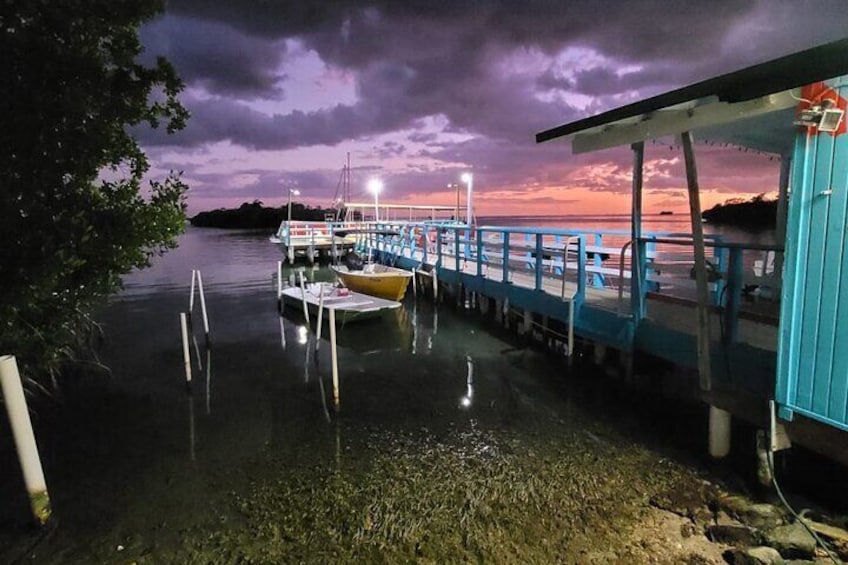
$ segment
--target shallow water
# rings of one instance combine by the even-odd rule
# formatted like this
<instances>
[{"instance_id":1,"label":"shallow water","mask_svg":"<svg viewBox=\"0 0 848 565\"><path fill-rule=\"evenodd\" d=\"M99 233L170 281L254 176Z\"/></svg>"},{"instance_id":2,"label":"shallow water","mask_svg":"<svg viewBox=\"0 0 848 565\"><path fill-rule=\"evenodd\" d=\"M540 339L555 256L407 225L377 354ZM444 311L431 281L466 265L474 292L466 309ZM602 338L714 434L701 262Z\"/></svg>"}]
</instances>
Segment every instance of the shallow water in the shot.
<instances>
[{"instance_id":1,"label":"shallow water","mask_svg":"<svg viewBox=\"0 0 848 565\"><path fill-rule=\"evenodd\" d=\"M3 507L0 516L1 559L35 555L37 562L184 562L373 560L544 560L609 542L611 525L632 516L634 505L688 472L655 448L628 415L604 412L616 405L596 368L578 364L571 370L562 359L518 345L515 338L483 323L472 313L408 296L402 309L379 320L348 325L339 330L340 407L334 408L327 337L319 344L295 308L278 315L272 279L279 253L264 233L188 229L177 250L157 260L151 269L128 276L125 290L99 314L106 335L101 354L112 374L69 383L55 402L40 401L35 426L58 526L45 537L20 529L28 509L4 421L0 436ZM192 267L202 271L213 342L205 344L199 308L195 303L191 385L184 379L178 312L187 310ZM331 280L327 268L306 269L309 279Z\"/></svg>"}]
</instances>

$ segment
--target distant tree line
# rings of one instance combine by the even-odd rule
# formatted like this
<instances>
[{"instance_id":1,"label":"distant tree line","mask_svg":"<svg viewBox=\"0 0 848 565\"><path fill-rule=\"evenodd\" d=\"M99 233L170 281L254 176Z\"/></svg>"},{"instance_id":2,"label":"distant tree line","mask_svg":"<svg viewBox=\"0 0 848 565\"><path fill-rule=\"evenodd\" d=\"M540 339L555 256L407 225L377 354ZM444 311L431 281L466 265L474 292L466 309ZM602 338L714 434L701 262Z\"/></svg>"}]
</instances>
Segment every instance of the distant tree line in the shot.
<instances>
[{"instance_id":1,"label":"distant tree line","mask_svg":"<svg viewBox=\"0 0 848 565\"><path fill-rule=\"evenodd\" d=\"M192 225L198 227L209 227L231 229L276 229L284 220L288 219L288 205L277 208L263 206L262 201L255 200L251 203L244 203L237 209L219 209L201 212L190 219ZM323 221L327 217L335 217L336 211L333 209L313 208L300 203L292 202L291 209L291 219L301 221Z\"/></svg>"},{"instance_id":2,"label":"distant tree line","mask_svg":"<svg viewBox=\"0 0 848 565\"><path fill-rule=\"evenodd\" d=\"M703 212L702 216L708 223L730 225L742 228L765 229L775 228L776 221L777 199L767 199L763 193L746 200L742 198L736 198L730 199Z\"/></svg>"}]
</instances>

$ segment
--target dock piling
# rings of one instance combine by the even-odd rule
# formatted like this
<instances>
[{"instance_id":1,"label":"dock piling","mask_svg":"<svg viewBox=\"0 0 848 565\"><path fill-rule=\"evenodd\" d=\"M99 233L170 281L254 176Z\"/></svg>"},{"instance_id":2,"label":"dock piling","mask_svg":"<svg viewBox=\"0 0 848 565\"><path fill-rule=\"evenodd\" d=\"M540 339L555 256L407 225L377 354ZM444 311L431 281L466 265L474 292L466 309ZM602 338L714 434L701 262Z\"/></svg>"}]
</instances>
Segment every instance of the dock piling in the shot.
<instances>
[{"instance_id":1,"label":"dock piling","mask_svg":"<svg viewBox=\"0 0 848 565\"><path fill-rule=\"evenodd\" d=\"M192 379L190 354L189 350L188 329L187 316L185 312L180 313L180 317L182 340L182 345L186 382L188 385Z\"/></svg>"},{"instance_id":2,"label":"dock piling","mask_svg":"<svg viewBox=\"0 0 848 565\"><path fill-rule=\"evenodd\" d=\"M277 262L277 297L278 311L282 312L283 308L282 293L282 262L281 260Z\"/></svg>"},{"instance_id":3,"label":"dock piling","mask_svg":"<svg viewBox=\"0 0 848 565\"><path fill-rule=\"evenodd\" d=\"M339 395L338 357L337 350L335 315L335 308L330 307L329 310L329 324L331 351L331 362L333 386L334 406L338 412L340 402Z\"/></svg>"},{"instance_id":4,"label":"dock piling","mask_svg":"<svg viewBox=\"0 0 848 565\"><path fill-rule=\"evenodd\" d=\"M316 353L319 352L322 333L323 309L324 310L323 304L324 298L323 287L323 283L319 283L319 293L319 300L318 317L317 326Z\"/></svg>"},{"instance_id":5,"label":"dock piling","mask_svg":"<svg viewBox=\"0 0 848 565\"><path fill-rule=\"evenodd\" d=\"M16 359L13 355L2 355L0 359L0 383L13 437L30 503L33 516L39 525L43 525L51 518L51 507L44 474L27 406Z\"/></svg>"},{"instance_id":6,"label":"dock piling","mask_svg":"<svg viewBox=\"0 0 848 565\"><path fill-rule=\"evenodd\" d=\"M709 437L708 439L710 456L714 458L724 458L729 454L731 442L731 413L717 407L710 405L709 412Z\"/></svg>"},{"instance_id":7,"label":"dock piling","mask_svg":"<svg viewBox=\"0 0 848 565\"><path fill-rule=\"evenodd\" d=\"M306 323L307 328L310 328L310 319L308 310L308 306L306 298L306 288L303 271L299 271L299 282L302 293L302 301L303 311Z\"/></svg>"}]
</instances>

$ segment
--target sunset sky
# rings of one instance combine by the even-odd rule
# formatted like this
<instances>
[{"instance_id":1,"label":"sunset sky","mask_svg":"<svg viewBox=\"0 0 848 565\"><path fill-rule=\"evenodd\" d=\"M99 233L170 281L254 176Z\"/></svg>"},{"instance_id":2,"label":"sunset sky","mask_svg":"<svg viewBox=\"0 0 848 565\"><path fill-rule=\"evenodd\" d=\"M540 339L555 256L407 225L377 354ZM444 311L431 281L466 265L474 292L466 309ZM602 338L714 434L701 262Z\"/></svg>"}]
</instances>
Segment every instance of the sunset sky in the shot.
<instances>
[{"instance_id":1,"label":"sunset sky","mask_svg":"<svg viewBox=\"0 0 848 565\"><path fill-rule=\"evenodd\" d=\"M187 86L182 99L193 115L186 129L173 136L140 131L138 135L151 160L154 174L180 169L190 187L189 213L256 200L275 206L284 203L289 187L298 187L308 205L330 207L348 151L351 155L353 196L368 201L365 184L376 175L386 184L380 201L451 204L455 197L446 187L466 171L474 171L476 215L502 215L627 213L630 203L630 154L625 148L574 156L567 142L534 143L534 133L651 95L840 38L848 34L848 1L713 0L709 2L578 0L534 1L499 0L347 1L260 1L169 0L165 15L142 29L145 57L164 55L173 62ZM696 147L704 208L732 197L776 190L779 164L772 156L701 144ZM685 180L681 152L668 143L647 144L645 212L686 209Z\"/></svg>"}]
</instances>

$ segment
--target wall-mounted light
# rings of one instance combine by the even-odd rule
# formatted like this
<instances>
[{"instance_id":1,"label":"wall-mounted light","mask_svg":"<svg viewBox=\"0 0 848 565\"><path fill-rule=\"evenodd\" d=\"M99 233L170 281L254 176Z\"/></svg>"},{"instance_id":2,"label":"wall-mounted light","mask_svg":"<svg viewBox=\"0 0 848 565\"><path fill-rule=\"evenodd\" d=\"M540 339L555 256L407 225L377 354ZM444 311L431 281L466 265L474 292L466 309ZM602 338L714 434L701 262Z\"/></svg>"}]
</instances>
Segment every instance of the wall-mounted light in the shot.
<instances>
[{"instance_id":1,"label":"wall-mounted light","mask_svg":"<svg viewBox=\"0 0 848 565\"><path fill-rule=\"evenodd\" d=\"M819 104L814 104L802 110L793 122L793 125L807 127L815 127L821 132L835 132L841 124L845 111L835 106L834 100L826 99Z\"/></svg>"}]
</instances>

